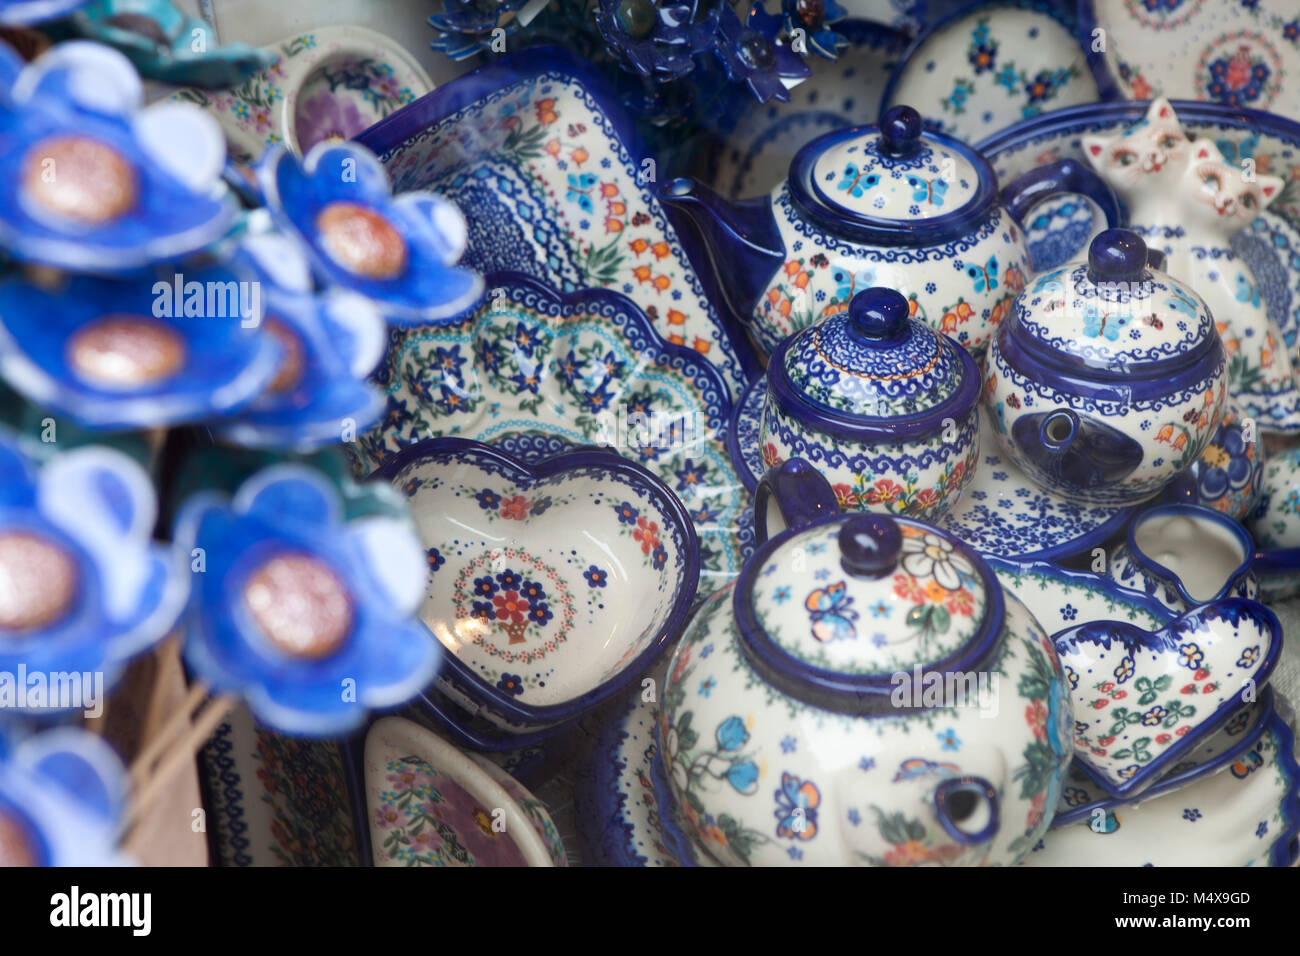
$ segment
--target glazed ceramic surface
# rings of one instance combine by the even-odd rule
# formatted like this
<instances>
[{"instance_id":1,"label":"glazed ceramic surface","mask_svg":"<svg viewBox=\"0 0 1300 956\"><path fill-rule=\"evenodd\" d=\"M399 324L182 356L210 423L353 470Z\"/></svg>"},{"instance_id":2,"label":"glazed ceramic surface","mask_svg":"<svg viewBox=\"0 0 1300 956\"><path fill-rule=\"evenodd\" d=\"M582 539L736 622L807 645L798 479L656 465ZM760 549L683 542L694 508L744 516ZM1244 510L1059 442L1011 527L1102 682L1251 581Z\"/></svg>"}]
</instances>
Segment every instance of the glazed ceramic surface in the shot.
<instances>
[{"instance_id":1,"label":"glazed ceramic surface","mask_svg":"<svg viewBox=\"0 0 1300 956\"><path fill-rule=\"evenodd\" d=\"M1091 621L1124 621L1146 630L1160 629L1175 617L1175 613L1145 594L1122 587L1100 575L1067 569L1046 561L1020 562L986 556L1003 588L1019 598L1048 633L1052 634Z\"/></svg>"},{"instance_id":2,"label":"glazed ceramic surface","mask_svg":"<svg viewBox=\"0 0 1300 956\"><path fill-rule=\"evenodd\" d=\"M1080 40L1089 51L1089 59L1103 97L1142 100L1160 96L1212 101L1233 107L1245 107L1293 116L1300 112L1300 46L1300 12L1286 0L1159 0L1080 0ZM1096 29L1106 31L1104 49L1096 50L1091 40Z\"/></svg>"},{"instance_id":3,"label":"glazed ceramic surface","mask_svg":"<svg viewBox=\"0 0 1300 956\"><path fill-rule=\"evenodd\" d=\"M397 455L381 474L408 497L428 560L428 589L419 615L450 656L436 687L470 711L512 731L541 729L577 715L609 696L648 664L683 621L698 579L697 539L680 503L647 472L607 451L571 452L528 467L479 442L436 438Z\"/></svg>"},{"instance_id":4,"label":"glazed ceramic surface","mask_svg":"<svg viewBox=\"0 0 1300 956\"><path fill-rule=\"evenodd\" d=\"M367 733L364 760L365 785L375 866L551 866L553 857L525 811L491 775L470 758L425 729L403 718L389 717L375 722Z\"/></svg>"},{"instance_id":5,"label":"glazed ceramic surface","mask_svg":"<svg viewBox=\"0 0 1300 956\"><path fill-rule=\"evenodd\" d=\"M387 358L374 377L388 393L387 415L378 428L360 437L358 447L367 460L364 470L389 460L396 451L424 438L455 435L501 445L517 456L536 459L574 445L606 444L653 471L688 507L700 540L701 587L710 590L736 575L752 542L747 501L723 443L730 401L724 380L699 352L663 341L641 311L624 296L599 290L581 290L564 296L523 275L488 276L488 292L480 309L459 324L392 331Z\"/></svg>"},{"instance_id":6,"label":"glazed ceramic surface","mask_svg":"<svg viewBox=\"0 0 1300 956\"><path fill-rule=\"evenodd\" d=\"M885 104L910 103L931 119L934 128L972 143L988 132L1042 112L1098 99L1097 85L1088 68L1086 56L1072 33L1072 25L1050 9L1029 9L1032 4L999 1L965 4L961 10L933 24L918 39L892 75Z\"/></svg>"},{"instance_id":7,"label":"glazed ceramic surface","mask_svg":"<svg viewBox=\"0 0 1300 956\"><path fill-rule=\"evenodd\" d=\"M1214 142L1190 141L1169 101L1154 100L1143 120L1118 135L1084 135L1083 142L1088 160L1125 203L1132 228L1142 234L1150 247L1166 253L1162 270L1191 285L1207 303L1228 352L1230 394L1246 415L1255 418L1263 431L1295 432L1300 428L1300 390L1291 354L1282 345L1284 336L1269 315L1249 264L1238 259L1230 240L1281 197L1285 179L1258 171L1254 158L1227 157Z\"/></svg>"},{"instance_id":8,"label":"glazed ceramic surface","mask_svg":"<svg viewBox=\"0 0 1300 956\"><path fill-rule=\"evenodd\" d=\"M1194 606L1227 597L1256 598L1259 585L1252 571L1254 545L1250 537L1235 521L1201 506L1176 504L1153 507L1135 518L1128 528L1125 543L1116 548L1107 562L1107 572L1114 581L1152 596L1179 614Z\"/></svg>"},{"instance_id":9,"label":"glazed ceramic surface","mask_svg":"<svg viewBox=\"0 0 1300 956\"><path fill-rule=\"evenodd\" d=\"M745 109L721 149L711 150L702 158L704 178L726 197L733 199L767 193L785 179L793 157L807 142L828 131L872 124L878 119L882 95L897 56L908 43L906 35L867 20L836 21L834 29L851 43L834 61L813 60L813 75L790 91L789 102L772 101L760 107Z\"/></svg>"},{"instance_id":10,"label":"glazed ceramic surface","mask_svg":"<svg viewBox=\"0 0 1300 956\"><path fill-rule=\"evenodd\" d=\"M1094 622L1061 632L1052 637L1068 678L1075 719L1074 744L1077 758L1101 786L1116 796L1135 794L1146 788L1186 753L1225 722L1242 703L1260 695L1280 652L1281 630L1275 614L1256 602L1233 598L1199 606L1154 632L1121 622Z\"/></svg>"},{"instance_id":11,"label":"glazed ceramic surface","mask_svg":"<svg viewBox=\"0 0 1300 956\"><path fill-rule=\"evenodd\" d=\"M510 795L527 817L534 830L543 841L553 864L557 866L568 866L568 860L564 844L554 821L544 804L506 771L485 757L475 754L467 755Z\"/></svg>"},{"instance_id":12,"label":"glazed ceramic surface","mask_svg":"<svg viewBox=\"0 0 1300 956\"><path fill-rule=\"evenodd\" d=\"M268 146L282 144L299 156L318 143L331 139L350 139L393 112L429 92L434 87L421 66L404 48L382 34L357 26L323 28L287 38L266 48L277 57L272 65L231 89L216 91L186 89L173 93L172 100L200 105L221 122L233 158L246 164L256 161Z\"/></svg>"},{"instance_id":13,"label":"glazed ceramic surface","mask_svg":"<svg viewBox=\"0 0 1300 956\"><path fill-rule=\"evenodd\" d=\"M1214 143L1227 162L1243 172L1253 164L1254 173L1281 176L1286 182L1279 195L1247 229L1240 229L1228 241L1231 248L1251 270L1258 293L1280 331L1288 351L1295 350L1300 312L1300 246L1297 242L1300 219L1300 191L1294 183L1300 178L1300 125L1280 116L1247 112L1217 104L1173 100L1171 104L1186 135ZM1020 123L979 143L979 148L989 156L1000 182L1006 182L1035 168L1067 158L1085 159L1087 152L1081 139L1087 134L1114 138L1145 118L1149 108L1144 104L1112 103L1069 108ZM1087 228L1074 225L1075 217L1063 216L1034 225L1042 213L1053 208L1049 199L1027 219L1037 270L1051 269L1082 253L1098 226Z\"/></svg>"},{"instance_id":14,"label":"glazed ceramic surface","mask_svg":"<svg viewBox=\"0 0 1300 956\"><path fill-rule=\"evenodd\" d=\"M600 80L566 52L547 47L508 57L438 90L367 131L359 140L379 154L397 189L429 188L456 202L469 219L470 239L466 262L484 272L511 270L534 276L567 293L586 287L607 288L629 296L651 319L664 339L694 349L720 371L730 390L737 393L746 376L741 359L654 195L655 165Z\"/></svg>"},{"instance_id":15,"label":"glazed ceramic surface","mask_svg":"<svg viewBox=\"0 0 1300 956\"><path fill-rule=\"evenodd\" d=\"M1271 456L1265 461L1259 503L1250 519L1249 528L1260 548L1285 549L1300 547L1300 447Z\"/></svg>"},{"instance_id":16,"label":"glazed ceramic surface","mask_svg":"<svg viewBox=\"0 0 1300 956\"><path fill-rule=\"evenodd\" d=\"M1198 459L1166 488L1165 495L1167 501L1202 505L1242 522L1253 512L1259 502L1265 469L1264 450L1260 444L1257 426L1248 422L1238 406L1229 399L1214 435Z\"/></svg>"},{"instance_id":17,"label":"glazed ceramic surface","mask_svg":"<svg viewBox=\"0 0 1300 956\"><path fill-rule=\"evenodd\" d=\"M933 520L950 508L971 480L979 451L978 406L980 372L972 356L954 342L908 315L908 300L893 290L874 288L857 293L848 310L793 335L778 347L768 368L768 391L759 436L764 463L770 468L794 456L812 462L833 487L842 507L910 515Z\"/></svg>"},{"instance_id":18,"label":"glazed ceramic surface","mask_svg":"<svg viewBox=\"0 0 1300 956\"><path fill-rule=\"evenodd\" d=\"M1033 866L1159 866L1292 865L1300 854L1295 835L1300 827L1300 802L1297 798L1300 770L1295 758L1293 731L1282 718L1274 714L1255 743L1227 767L1176 790L1146 799L1137 804L1117 807L1070 825L1051 830L1024 862ZM1065 786L1063 807L1071 800L1088 801L1092 793L1086 780L1072 777Z\"/></svg>"},{"instance_id":19,"label":"glazed ceramic surface","mask_svg":"<svg viewBox=\"0 0 1300 956\"><path fill-rule=\"evenodd\" d=\"M1224 351L1205 302L1184 284L1146 266L1147 249L1136 233L1110 229L1092 241L1088 259L1038 277L1018 300L1012 315L1000 329L987 363L986 397L1001 448L1040 485L1093 504L1133 505L1157 493L1201 455L1213 436L1225 398L1228 371Z\"/></svg>"},{"instance_id":20,"label":"glazed ceramic surface","mask_svg":"<svg viewBox=\"0 0 1300 956\"><path fill-rule=\"evenodd\" d=\"M825 518L787 530L759 550L736 585L733 599L703 606L673 656L659 732L664 774L696 845L726 864L850 863L878 865L952 864L1019 860L1046 827L1068 760L1069 711L1062 672L1044 632L1015 598L1004 596L991 571L964 547L930 526L904 518L858 515ZM830 490L806 464L791 462L760 485L760 510L767 491L803 490L800 508L809 505L814 478L825 501ZM959 673L970 679L963 689L942 687ZM1007 687L1021 699L1009 706Z\"/></svg>"}]
</instances>

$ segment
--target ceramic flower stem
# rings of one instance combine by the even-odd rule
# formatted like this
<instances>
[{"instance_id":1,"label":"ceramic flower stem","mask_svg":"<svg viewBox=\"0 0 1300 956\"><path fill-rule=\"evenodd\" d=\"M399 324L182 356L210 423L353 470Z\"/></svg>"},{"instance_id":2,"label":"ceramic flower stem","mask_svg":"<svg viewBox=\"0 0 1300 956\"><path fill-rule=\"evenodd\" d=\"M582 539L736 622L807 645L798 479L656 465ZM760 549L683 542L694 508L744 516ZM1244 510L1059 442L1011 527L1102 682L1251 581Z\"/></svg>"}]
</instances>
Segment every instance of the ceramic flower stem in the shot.
<instances>
[{"instance_id":1,"label":"ceramic flower stem","mask_svg":"<svg viewBox=\"0 0 1300 956\"><path fill-rule=\"evenodd\" d=\"M201 681L192 686L180 708L172 715L171 719L148 738L149 742L137 756L130 769L130 777L136 788L148 777L150 768L160 759L177 736L182 733L187 726L192 726L192 719L196 710L208 696L210 689L209 685Z\"/></svg>"}]
</instances>

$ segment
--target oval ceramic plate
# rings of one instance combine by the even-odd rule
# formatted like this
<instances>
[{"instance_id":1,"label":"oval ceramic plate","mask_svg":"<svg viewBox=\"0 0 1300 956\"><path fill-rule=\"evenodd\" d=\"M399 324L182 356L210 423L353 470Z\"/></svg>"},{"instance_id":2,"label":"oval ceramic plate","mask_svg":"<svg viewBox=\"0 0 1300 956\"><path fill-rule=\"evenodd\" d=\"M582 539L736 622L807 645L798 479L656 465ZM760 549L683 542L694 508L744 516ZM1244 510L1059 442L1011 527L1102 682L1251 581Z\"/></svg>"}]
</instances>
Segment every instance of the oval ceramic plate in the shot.
<instances>
[{"instance_id":1,"label":"oval ceramic plate","mask_svg":"<svg viewBox=\"0 0 1300 956\"><path fill-rule=\"evenodd\" d=\"M982 408L980 420L980 454L974 477L951 510L938 520L938 525L987 556L1002 557L1018 561L1055 559L1077 554L1099 545L1124 526L1136 509L1081 505L1039 488L1001 453L988 416ZM756 484L765 467L758 441L766 382L765 375L750 385L733 414L730 448L736 469L747 486Z\"/></svg>"},{"instance_id":2,"label":"oval ceramic plate","mask_svg":"<svg viewBox=\"0 0 1300 956\"><path fill-rule=\"evenodd\" d=\"M500 783L474 761L426 729L404 718L388 717L376 721L367 732L364 753L364 783L375 866L552 866L551 852L525 812Z\"/></svg>"},{"instance_id":3,"label":"oval ceramic plate","mask_svg":"<svg viewBox=\"0 0 1300 956\"><path fill-rule=\"evenodd\" d=\"M328 139L350 139L390 114L429 92L434 87L424 70L405 48L386 36L359 26L334 26L287 38L266 48L279 58L274 64L233 89L212 91L183 88L170 97L175 101L193 103L209 111L223 126L233 160L247 164L258 160L267 146L281 143L300 156L314 145Z\"/></svg>"},{"instance_id":4,"label":"oval ceramic plate","mask_svg":"<svg viewBox=\"0 0 1300 956\"><path fill-rule=\"evenodd\" d=\"M884 106L908 105L917 109L930 127L972 143L994 130L1045 111L1098 99L1097 87L1069 21L1030 7L1043 5L1011 0L977 0L930 26L918 37L892 76L884 97Z\"/></svg>"},{"instance_id":5,"label":"oval ceramic plate","mask_svg":"<svg viewBox=\"0 0 1300 956\"><path fill-rule=\"evenodd\" d=\"M833 61L810 57L813 75L791 90L789 102L774 101L745 110L721 149L708 151L703 178L724 195L734 199L765 195L786 178L794 154L804 145L823 133L854 126L873 125L878 119L882 93L899 54L907 43L905 35L882 25L862 20L843 20L831 26L851 44Z\"/></svg>"},{"instance_id":6,"label":"oval ceramic plate","mask_svg":"<svg viewBox=\"0 0 1300 956\"><path fill-rule=\"evenodd\" d=\"M553 863L557 866L568 866L568 856L557 827L545 805L505 770L478 754L467 755L509 793L528 817L534 829L543 840Z\"/></svg>"},{"instance_id":7,"label":"oval ceramic plate","mask_svg":"<svg viewBox=\"0 0 1300 956\"><path fill-rule=\"evenodd\" d=\"M1290 0L1081 0L1079 32L1103 98L1143 100L1164 96L1217 102L1233 107L1244 107L1293 116L1300 112L1300 9Z\"/></svg>"}]
</instances>

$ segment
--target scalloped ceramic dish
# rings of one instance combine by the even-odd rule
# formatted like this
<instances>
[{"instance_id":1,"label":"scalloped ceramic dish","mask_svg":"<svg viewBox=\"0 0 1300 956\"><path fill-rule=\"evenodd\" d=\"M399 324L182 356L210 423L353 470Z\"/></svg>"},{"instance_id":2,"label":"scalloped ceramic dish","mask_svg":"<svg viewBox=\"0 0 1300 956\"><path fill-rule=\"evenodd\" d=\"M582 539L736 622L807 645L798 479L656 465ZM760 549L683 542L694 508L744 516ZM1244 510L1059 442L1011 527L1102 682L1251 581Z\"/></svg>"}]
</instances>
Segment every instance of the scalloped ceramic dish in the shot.
<instances>
[{"instance_id":1,"label":"scalloped ceramic dish","mask_svg":"<svg viewBox=\"0 0 1300 956\"><path fill-rule=\"evenodd\" d=\"M453 437L422 442L397 454L376 474L406 494L427 557L430 583L419 615L448 654L435 688L471 716L482 716L506 732L523 733L553 729L604 701L646 667L679 630L694 597L698 575L698 539L679 501L648 472L605 449L580 449L529 466L483 444Z\"/></svg>"},{"instance_id":2,"label":"scalloped ceramic dish","mask_svg":"<svg viewBox=\"0 0 1300 956\"><path fill-rule=\"evenodd\" d=\"M680 497L690 513L701 543L701 589L708 592L736 575L753 543L747 496L742 491L723 440L731 405L720 374L694 350L662 341L643 314L627 297L599 289L561 295L538 281L519 274L504 273L487 276L487 295L478 312L456 325L393 331L387 358L373 377L389 394L386 419L356 443L371 467L386 461L397 451L424 437L456 435L496 444L518 457L535 460L575 445L606 444L650 470Z\"/></svg>"}]
</instances>

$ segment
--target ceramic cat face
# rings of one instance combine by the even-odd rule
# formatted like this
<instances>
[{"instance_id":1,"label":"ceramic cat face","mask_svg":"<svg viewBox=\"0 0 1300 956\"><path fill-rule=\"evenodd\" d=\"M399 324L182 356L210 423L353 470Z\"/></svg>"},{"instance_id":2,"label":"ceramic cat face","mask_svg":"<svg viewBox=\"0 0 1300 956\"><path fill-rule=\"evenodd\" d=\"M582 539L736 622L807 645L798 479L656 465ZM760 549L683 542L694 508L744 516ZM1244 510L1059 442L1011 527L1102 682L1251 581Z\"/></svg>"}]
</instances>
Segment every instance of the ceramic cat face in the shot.
<instances>
[{"instance_id":1,"label":"ceramic cat face","mask_svg":"<svg viewBox=\"0 0 1300 956\"><path fill-rule=\"evenodd\" d=\"M1118 135L1084 135L1081 140L1087 158L1098 174L1122 197L1149 186L1155 181L1175 178L1191 153L1192 145L1168 101L1163 98L1153 101L1144 119Z\"/></svg>"},{"instance_id":2,"label":"ceramic cat face","mask_svg":"<svg viewBox=\"0 0 1300 956\"><path fill-rule=\"evenodd\" d=\"M1180 212L1184 211L1200 223L1212 226L1218 232L1231 234L1246 226L1277 198L1283 186L1282 178L1255 173L1245 168L1227 163L1216 146L1208 141L1196 143L1184 174L1181 193L1193 202L1180 204Z\"/></svg>"}]
</instances>

